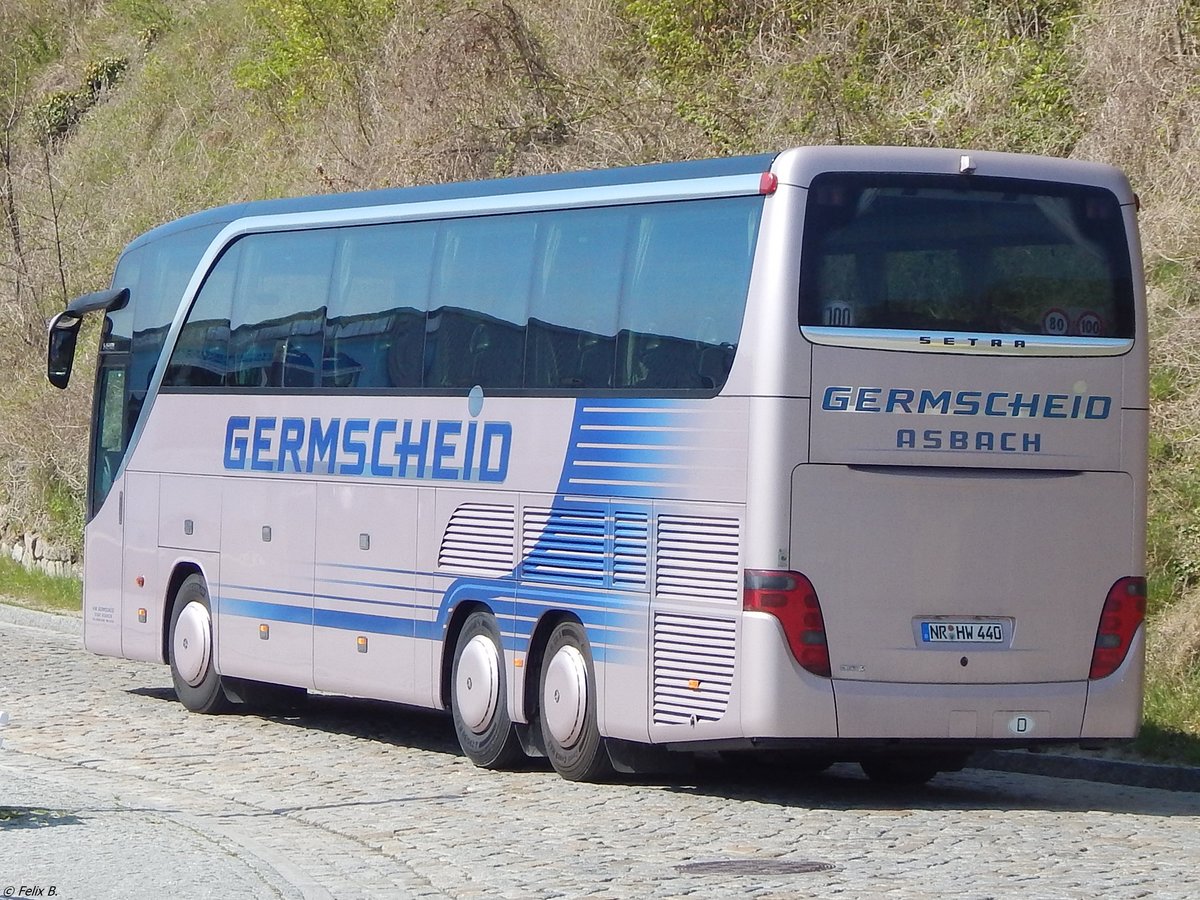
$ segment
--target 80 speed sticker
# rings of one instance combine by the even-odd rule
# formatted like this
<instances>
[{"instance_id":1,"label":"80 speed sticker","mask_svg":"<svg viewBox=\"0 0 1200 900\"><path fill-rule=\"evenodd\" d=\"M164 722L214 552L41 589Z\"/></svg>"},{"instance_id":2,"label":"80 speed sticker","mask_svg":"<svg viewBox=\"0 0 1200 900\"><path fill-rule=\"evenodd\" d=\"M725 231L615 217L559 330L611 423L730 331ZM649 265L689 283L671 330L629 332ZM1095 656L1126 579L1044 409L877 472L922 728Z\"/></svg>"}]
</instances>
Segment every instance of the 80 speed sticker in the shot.
<instances>
[{"instance_id":1,"label":"80 speed sticker","mask_svg":"<svg viewBox=\"0 0 1200 900\"><path fill-rule=\"evenodd\" d=\"M1105 325L1103 319L1098 313L1089 310L1080 313L1074 321L1068 312L1060 308L1050 308L1044 314L1042 320L1042 332L1047 335L1056 336L1064 336L1072 334L1084 337L1102 337L1105 333Z\"/></svg>"},{"instance_id":2,"label":"80 speed sticker","mask_svg":"<svg viewBox=\"0 0 1200 900\"><path fill-rule=\"evenodd\" d=\"M1045 313L1042 323L1043 332L1048 335L1060 336L1067 335L1069 328L1069 315L1064 311L1057 308L1052 308Z\"/></svg>"}]
</instances>

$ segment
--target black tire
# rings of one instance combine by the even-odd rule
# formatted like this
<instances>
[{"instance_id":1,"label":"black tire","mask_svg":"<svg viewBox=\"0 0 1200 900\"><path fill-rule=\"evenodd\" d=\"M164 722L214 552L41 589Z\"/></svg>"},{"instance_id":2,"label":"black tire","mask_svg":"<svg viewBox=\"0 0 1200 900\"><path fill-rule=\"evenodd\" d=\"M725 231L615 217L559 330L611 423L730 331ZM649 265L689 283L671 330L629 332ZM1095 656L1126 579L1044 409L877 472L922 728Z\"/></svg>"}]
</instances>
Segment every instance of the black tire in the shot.
<instances>
[{"instance_id":1,"label":"black tire","mask_svg":"<svg viewBox=\"0 0 1200 900\"><path fill-rule=\"evenodd\" d=\"M204 580L199 574L192 574L185 579L176 593L172 611L168 641L168 656L176 694L181 703L190 711L208 714L215 714L227 711L232 705L225 693L215 666L215 643L211 617L211 608Z\"/></svg>"},{"instance_id":2,"label":"black tire","mask_svg":"<svg viewBox=\"0 0 1200 900\"><path fill-rule=\"evenodd\" d=\"M581 624L570 620L559 623L552 632L544 653L539 673L539 723L547 756L556 771L566 780L586 782L600 780L612 773L611 762L597 725L595 677L589 642Z\"/></svg>"},{"instance_id":3,"label":"black tire","mask_svg":"<svg viewBox=\"0 0 1200 900\"><path fill-rule=\"evenodd\" d=\"M508 710L506 669L499 628L491 613L483 610L471 613L459 634L456 644L450 687L451 709L457 738L465 755L478 767L493 769L507 769L525 758Z\"/></svg>"}]
</instances>

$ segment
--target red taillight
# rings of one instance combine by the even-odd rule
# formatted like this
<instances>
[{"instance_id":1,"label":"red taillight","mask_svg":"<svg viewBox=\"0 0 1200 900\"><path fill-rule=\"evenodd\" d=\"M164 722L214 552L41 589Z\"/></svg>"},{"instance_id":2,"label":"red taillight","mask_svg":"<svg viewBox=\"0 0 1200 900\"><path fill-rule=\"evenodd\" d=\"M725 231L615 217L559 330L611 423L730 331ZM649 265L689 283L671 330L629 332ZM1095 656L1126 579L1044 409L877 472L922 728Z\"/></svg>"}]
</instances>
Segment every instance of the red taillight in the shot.
<instances>
[{"instance_id":1,"label":"red taillight","mask_svg":"<svg viewBox=\"0 0 1200 900\"><path fill-rule=\"evenodd\" d=\"M1124 661L1135 633L1144 620L1146 605L1146 580L1140 577L1127 577L1118 580L1108 592L1099 623L1089 678L1094 679L1102 678L1112 674Z\"/></svg>"},{"instance_id":2,"label":"red taillight","mask_svg":"<svg viewBox=\"0 0 1200 900\"><path fill-rule=\"evenodd\" d=\"M795 572L767 570L745 570L743 606L745 610L769 613L780 621L793 656L802 667L813 674L826 677L831 676L831 666L823 619L818 599L811 582L802 574Z\"/></svg>"},{"instance_id":3,"label":"red taillight","mask_svg":"<svg viewBox=\"0 0 1200 900\"><path fill-rule=\"evenodd\" d=\"M775 193L778 187L778 177L769 171L761 174L760 180L759 191L760 195L769 196Z\"/></svg>"}]
</instances>

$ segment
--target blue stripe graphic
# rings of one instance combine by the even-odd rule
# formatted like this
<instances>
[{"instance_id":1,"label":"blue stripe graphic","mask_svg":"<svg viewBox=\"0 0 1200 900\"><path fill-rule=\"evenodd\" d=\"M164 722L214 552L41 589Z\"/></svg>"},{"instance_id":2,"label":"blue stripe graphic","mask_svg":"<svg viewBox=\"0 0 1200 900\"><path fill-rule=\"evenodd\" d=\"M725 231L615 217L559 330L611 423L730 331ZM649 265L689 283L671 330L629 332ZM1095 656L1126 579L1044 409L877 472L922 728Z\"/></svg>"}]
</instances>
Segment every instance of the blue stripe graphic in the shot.
<instances>
[{"instance_id":1,"label":"blue stripe graphic","mask_svg":"<svg viewBox=\"0 0 1200 900\"><path fill-rule=\"evenodd\" d=\"M344 586L345 594L295 592L248 585L228 585L226 590L280 597L307 598L312 607L221 595L218 601L221 613L267 621L283 621L369 634L393 635L442 641L453 609L466 600L488 604L500 624L505 648L523 654L539 617L549 608L569 608L583 622L597 662L614 661L644 642L644 616L648 597L647 572L649 511L635 501L663 497L663 488L686 484L683 453L699 432L685 401L630 399L602 401L579 399L576 404L568 449L544 533L510 574L494 578L456 578L444 592L419 587L412 581L420 577L445 577L439 573L387 567L320 562L318 566L346 571L348 578L316 578L316 584ZM407 596L435 594L441 597L435 605L351 596L355 588L400 592ZM332 609L319 604L323 599L393 610L395 615ZM402 576L405 585L355 579L353 573ZM641 555L642 562L615 559L618 549L624 557ZM569 516L580 512L590 519L576 523ZM432 619L408 613L423 610L435 613ZM612 499L629 498L618 507ZM602 546L603 558L594 555Z\"/></svg>"}]
</instances>

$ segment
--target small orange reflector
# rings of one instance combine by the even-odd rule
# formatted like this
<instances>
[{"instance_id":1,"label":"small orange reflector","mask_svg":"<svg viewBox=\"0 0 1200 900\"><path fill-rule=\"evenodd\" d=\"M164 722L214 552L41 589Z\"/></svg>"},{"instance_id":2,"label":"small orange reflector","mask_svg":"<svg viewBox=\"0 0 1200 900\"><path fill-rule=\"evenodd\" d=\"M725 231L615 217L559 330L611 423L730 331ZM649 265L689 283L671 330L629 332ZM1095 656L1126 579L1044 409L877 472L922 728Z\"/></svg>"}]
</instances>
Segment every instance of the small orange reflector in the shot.
<instances>
[{"instance_id":1,"label":"small orange reflector","mask_svg":"<svg viewBox=\"0 0 1200 900\"><path fill-rule=\"evenodd\" d=\"M143 624L147 622L148 618L147 611L145 608L139 608L137 611L137 616L138 622Z\"/></svg>"},{"instance_id":2,"label":"small orange reflector","mask_svg":"<svg viewBox=\"0 0 1200 900\"><path fill-rule=\"evenodd\" d=\"M522 668L524 664L523 659L517 658L514 661L514 668Z\"/></svg>"},{"instance_id":3,"label":"small orange reflector","mask_svg":"<svg viewBox=\"0 0 1200 900\"><path fill-rule=\"evenodd\" d=\"M138 588L144 587L145 581L144 577L140 575L136 577L135 582Z\"/></svg>"},{"instance_id":4,"label":"small orange reflector","mask_svg":"<svg viewBox=\"0 0 1200 900\"><path fill-rule=\"evenodd\" d=\"M357 636L357 648L359 653L368 653L368 638L365 636Z\"/></svg>"},{"instance_id":5,"label":"small orange reflector","mask_svg":"<svg viewBox=\"0 0 1200 900\"><path fill-rule=\"evenodd\" d=\"M270 629L269 625L264 623L259 626L260 639L265 640L269 640Z\"/></svg>"},{"instance_id":6,"label":"small orange reflector","mask_svg":"<svg viewBox=\"0 0 1200 900\"><path fill-rule=\"evenodd\" d=\"M688 686L690 690L696 691L700 689L700 681L696 679L690 679L688 682Z\"/></svg>"}]
</instances>

